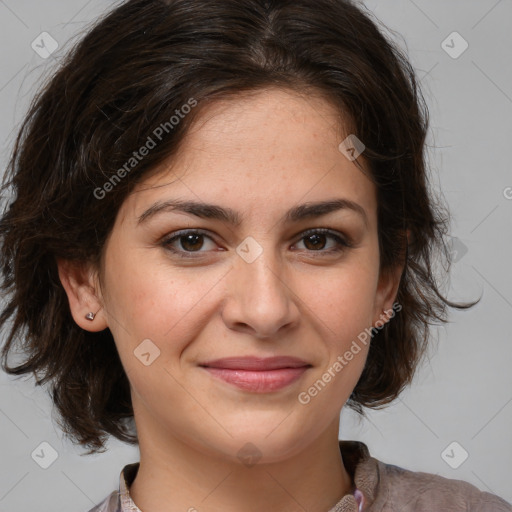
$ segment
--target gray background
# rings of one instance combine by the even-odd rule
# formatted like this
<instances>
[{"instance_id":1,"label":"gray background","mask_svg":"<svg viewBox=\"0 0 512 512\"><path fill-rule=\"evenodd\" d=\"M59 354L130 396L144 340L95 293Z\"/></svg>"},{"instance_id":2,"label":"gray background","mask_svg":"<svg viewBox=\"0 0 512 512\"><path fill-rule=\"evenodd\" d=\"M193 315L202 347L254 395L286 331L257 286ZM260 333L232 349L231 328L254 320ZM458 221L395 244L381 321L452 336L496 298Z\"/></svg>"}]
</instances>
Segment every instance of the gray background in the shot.
<instances>
[{"instance_id":1,"label":"gray background","mask_svg":"<svg viewBox=\"0 0 512 512\"><path fill-rule=\"evenodd\" d=\"M453 312L450 324L436 330L430 356L413 383L390 408L369 412L369 421L359 422L350 410L343 411L339 438L363 440L378 459L417 471L424 471L467 481L512 502L512 403L512 348L509 319L512 313L512 275L510 268L512 249L512 174L509 156L512 132L512 4L510 0L372 0L363 3L391 29L404 36L397 42L407 49L420 78L430 110L429 160L434 172L433 186L441 188L453 214L453 247L457 254L450 282L450 299L469 300L484 294L480 304L468 312ZM52 418L52 406L44 390L35 388L32 381L16 381L0 371L0 512L24 512L35 509L57 512L86 511L117 487L119 472L125 464L138 460L138 449L111 439L107 453L82 457L83 450L67 441ZM38 84L65 52L69 38L76 38L96 17L113 6L112 2L93 0L50 0L43 2L24 0L0 0L0 161L4 169L16 129ZM33 51L30 44L45 30L60 44L56 52L45 60ZM49 443L59 454L49 469L42 469L30 456L43 441ZM441 44L455 30L470 44L465 52L453 59L453 54L462 48L459 36L448 38L450 57ZM461 465L463 449L470 455ZM445 448L457 441L453 450Z\"/></svg>"}]
</instances>

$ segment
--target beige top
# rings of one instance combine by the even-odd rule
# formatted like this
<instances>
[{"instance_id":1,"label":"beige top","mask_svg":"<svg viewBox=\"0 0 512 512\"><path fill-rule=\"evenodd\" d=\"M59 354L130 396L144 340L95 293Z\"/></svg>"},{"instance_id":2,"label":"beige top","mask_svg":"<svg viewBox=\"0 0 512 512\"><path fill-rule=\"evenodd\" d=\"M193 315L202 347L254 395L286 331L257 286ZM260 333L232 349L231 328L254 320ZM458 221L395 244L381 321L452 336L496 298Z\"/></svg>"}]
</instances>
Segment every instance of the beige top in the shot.
<instances>
[{"instance_id":1,"label":"beige top","mask_svg":"<svg viewBox=\"0 0 512 512\"><path fill-rule=\"evenodd\" d=\"M345 495L329 512L413 512L512 512L512 505L495 495L485 492L464 481L445 478L438 475L421 472L413 472L397 466L384 463L370 456L367 446L360 441L339 441L340 450L346 470L350 475L355 486L363 494L363 503L359 506L353 494ZM89 512L142 512L133 502L129 493L129 487L134 480L140 463L133 463L124 467L120 475L119 490L112 493Z\"/></svg>"}]
</instances>

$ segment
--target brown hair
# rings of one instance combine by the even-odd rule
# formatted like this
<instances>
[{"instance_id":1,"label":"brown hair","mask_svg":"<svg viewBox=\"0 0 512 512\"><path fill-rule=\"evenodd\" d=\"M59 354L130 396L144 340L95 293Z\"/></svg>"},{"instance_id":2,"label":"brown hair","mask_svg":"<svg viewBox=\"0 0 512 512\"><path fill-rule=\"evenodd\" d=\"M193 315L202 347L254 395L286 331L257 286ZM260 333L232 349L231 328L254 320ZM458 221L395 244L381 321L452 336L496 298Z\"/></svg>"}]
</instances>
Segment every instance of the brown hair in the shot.
<instances>
[{"instance_id":1,"label":"brown hair","mask_svg":"<svg viewBox=\"0 0 512 512\"><path fill-rule=\"evenodd\" d=\"M70 438L95 452L103 448L108 433L126 442L137 443L128 381L109 330L88 333L74 322L57 271L56 258L100 264L105 242L121 205L134 186L174 153L203 107L213 101L272 86L285 87L305 94L312 90L322 94L338 107L341 117L366 147L363 156L377 188L381 271L389 270L406 259L396 300L403 307L399 314L373 335L365 368L346 405L364 415L363 407L378 407L393 401L410 381L427 347L431 323L446 320L446 306L465 308L471 305L451 303L439 290L432 267L434 255L443 255L447 271L451 258L444 239L448 228L448 212L430 195L425 159L425 139L428 127L428 111L413 69L404 53L381 31L364 8L346 0L128 0L105 16L74 47L34 100L19 131L1 190L13 189L13 197L0 220L2 288L8 298L0 316L0 329L12 321L2 352L2 366L10 374L34 373L38 384L51 383L52 398L60 414L59 424ZM158 126L167 128L159 144L127 170L126 163ZM25 359L15 366L7 364L8 354L19 344ZM175 123L169 120L193 100L197 105Z\"/></svg>"}]
</instances>

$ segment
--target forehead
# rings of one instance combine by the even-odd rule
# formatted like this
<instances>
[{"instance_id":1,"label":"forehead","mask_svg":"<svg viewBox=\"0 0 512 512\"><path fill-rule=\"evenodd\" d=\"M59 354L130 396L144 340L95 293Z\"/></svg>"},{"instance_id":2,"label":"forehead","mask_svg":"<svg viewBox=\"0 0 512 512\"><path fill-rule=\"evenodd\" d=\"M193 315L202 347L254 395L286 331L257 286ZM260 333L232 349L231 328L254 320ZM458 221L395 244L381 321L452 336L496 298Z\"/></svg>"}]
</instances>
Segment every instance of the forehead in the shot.
<instances>
[{"instance_id":1,"label":"forehead","mask_svg":"<svg viewBox=\"0 0 512 512\"><path fill-rule=\"evenodd\" d=\"M373 184L361 170L340 151L339 145L348 134L336 108L322 97L313 95L305 96L288 90L272 89L213 102L203 109L185 137L178 153L164 163L136 187L123 206L123 213L135 218L151 202L169 197L229 205L236 210L261 217L262 211L271 212L298 202L317 201L342 196L358 202L371 211L376 200Z\"/></svg>"},{"instance_id":2,"label":"forehead","mask_svg":"<svg viewBox=\"0 0 512 512\"><path fill-rule=\"evenodd\" d=\"M271 88L237 95L228 99L217 100L203 108L199 117L191 128L185 141L185 147L199 146L229 150L229 155L248 153L252 151L266 150L274 153L305 143L309 149L315 149L318 145L317 139L322 138L326 144L332 143L332 139L339 139L342 134L342 122L338 109L331 103L317 93L301 93L287 89Z\"/></svg>"}]
</instances>

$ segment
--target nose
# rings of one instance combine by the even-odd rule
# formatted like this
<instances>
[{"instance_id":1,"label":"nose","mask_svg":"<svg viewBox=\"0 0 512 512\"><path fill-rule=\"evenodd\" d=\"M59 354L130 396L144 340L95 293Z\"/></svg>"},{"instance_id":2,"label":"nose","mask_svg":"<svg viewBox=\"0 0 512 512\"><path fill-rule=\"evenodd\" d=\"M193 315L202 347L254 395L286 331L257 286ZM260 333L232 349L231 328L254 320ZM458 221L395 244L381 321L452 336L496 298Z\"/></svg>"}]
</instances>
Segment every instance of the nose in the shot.
<instances>
[{"instance_id":1,"label":"nose","mask_svg":"<svg viewBox=\"0 0 512 512\"><path fill-rule=\"evenodd\" d=\"M294 293L291 274L273 254L273 250L266 248L254 261L249 262L237 256L233 267L226 277L226 296L222 313L225 324L231 329L241 331L260 339L274 338L297 325L300 317L298 305L298 296Z\"/></svg>"}]
</instances>

